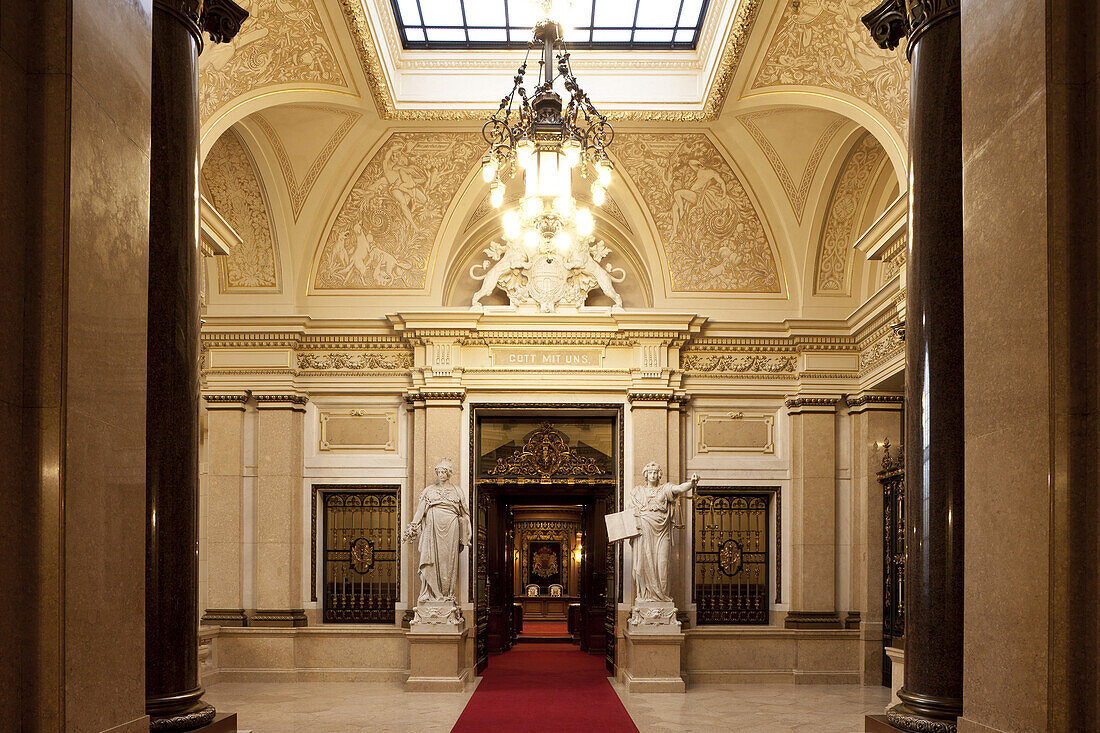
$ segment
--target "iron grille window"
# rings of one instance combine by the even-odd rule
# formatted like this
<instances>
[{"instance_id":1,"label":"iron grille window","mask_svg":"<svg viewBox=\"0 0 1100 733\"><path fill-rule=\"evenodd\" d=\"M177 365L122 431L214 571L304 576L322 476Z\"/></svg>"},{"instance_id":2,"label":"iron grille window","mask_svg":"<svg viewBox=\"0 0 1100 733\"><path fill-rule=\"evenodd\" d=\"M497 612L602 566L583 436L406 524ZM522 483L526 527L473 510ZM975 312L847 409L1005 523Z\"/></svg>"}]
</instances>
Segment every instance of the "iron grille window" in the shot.
<instances>
[{"instance_id":1,"label":"iron grille window","mask_svg":"<svg viewBox=\"0 0 1100 733\"><path fill-rule=\"evenodd\" d=\"M397 489L387 489L382 491L365 491L327 492L323 494L324 516L324 622L394 623L398 589L399 569L398 565L399 517Z\"/></svg>"},{"instance_id":2,"label":"iron grille window","mask_svg":"<svg viewBox=\"0 0 1100 733\"><path fill-rule=\"evenodd\" d=\"M698 624L769 624L768 584L769 572L769 541L768 522L770 494L700 490L694 500L693 542L695 595Z\"/></svg>"}]
</instances>

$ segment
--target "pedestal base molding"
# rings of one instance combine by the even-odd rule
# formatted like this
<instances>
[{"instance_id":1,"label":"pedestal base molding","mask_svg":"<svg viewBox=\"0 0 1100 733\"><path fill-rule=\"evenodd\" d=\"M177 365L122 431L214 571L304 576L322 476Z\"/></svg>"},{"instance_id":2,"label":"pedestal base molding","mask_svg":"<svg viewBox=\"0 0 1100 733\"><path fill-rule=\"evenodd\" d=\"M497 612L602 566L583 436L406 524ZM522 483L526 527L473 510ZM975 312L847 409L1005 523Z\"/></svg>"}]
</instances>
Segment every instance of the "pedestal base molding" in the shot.
<instances>
[{"instance_id":1,"label":"pedestal base molding","mask_svg":"<svg viewBox=\"0 0 1100 733\"><path fill-rule=\"evenodd\" d=\"M247 622L246 626L275 628L286 627L301 627L309 624L303 609L292 609L290 610L256 610L252 612Z\"/></svg>"},{"instance_id":2,"label":"pedestal base molding","mask_svg":"<svg viewBox=\"0 0 1100 733\"><path fill-rule=\"evenodd\" d=\"M796 629L844 629L844 624L836 612L790 611L784 621L785 628Z\"/></svg>"},{"instance_id":3,"label":"pedestal base molding","mask_svg":"<svg viewBox=\"0 0 1100 733\"><path fill-rule=\"evenodd\" d=\"M408 632L410 673L405 685L406 692L461 692L471 676L471 670L464 665L466 641L470 630L448 632L435 629L424 631L419 630L425 625L414 623Z\"/></svg>"},{"instance_id":4,"label":"pedestal base molding","mask_svg":"<svg viewBox=\"0 0 1100 733\"><path fill-rule=\"evenodd\" d=\"M628 664L623 673L623 679L628 692L657 692L684 693L687 689L681 673L681 653L685 638L683 633L660 633L648 630L637 634L632 627L625 634Z\"/></svg>"},{"instance_id":5,"label":"pedestal base molding","mask_svg":"<svg viewBox=\"0 0 1100 733\"><path fill-rule=\"evenodd\" d=\"M211 626L232 627L244 627L248 625L248 619L243 609L206 609L200 621L201 625Z\"/></svg>"}]
</instances>

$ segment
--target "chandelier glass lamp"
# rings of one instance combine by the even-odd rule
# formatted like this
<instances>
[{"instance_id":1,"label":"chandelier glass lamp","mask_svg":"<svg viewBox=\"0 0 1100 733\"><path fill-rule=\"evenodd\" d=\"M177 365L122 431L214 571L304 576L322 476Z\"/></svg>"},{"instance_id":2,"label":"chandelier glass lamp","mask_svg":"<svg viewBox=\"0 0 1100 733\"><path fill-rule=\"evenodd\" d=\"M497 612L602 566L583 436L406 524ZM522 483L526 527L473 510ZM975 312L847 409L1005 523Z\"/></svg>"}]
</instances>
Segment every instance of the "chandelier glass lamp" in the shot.
<instances>
[{"instance_id":1,"label":"chandelier glass lamp","mask_svg":"<svg viewBox=\"0 0 1100 733\"><path fill-rule=\"evenodd\" d=\"M582 177L589 181L593 204L602 207L614 167L606 154L615 132L579 85L570 68L570 55L564 44L562 22L569 8L569 0L535 0L538 17L530 47L541 51L539 84L528 93L524 85L527 68L527 58L515 74L513 88L482 128L489 148L482 161L482 175L489 186L491 204L498 209L504 204L505 182L521 171L524 177L524 194L517 208L503 213L504 235L510 241L521 241L530 252L567 251L576 242L587 239L593 233L594 221L591 211L578 206L572 191L572 171L579 166ZM558 85L569 97L567 105L554 87Z\"/></svg>"}]
</instances>

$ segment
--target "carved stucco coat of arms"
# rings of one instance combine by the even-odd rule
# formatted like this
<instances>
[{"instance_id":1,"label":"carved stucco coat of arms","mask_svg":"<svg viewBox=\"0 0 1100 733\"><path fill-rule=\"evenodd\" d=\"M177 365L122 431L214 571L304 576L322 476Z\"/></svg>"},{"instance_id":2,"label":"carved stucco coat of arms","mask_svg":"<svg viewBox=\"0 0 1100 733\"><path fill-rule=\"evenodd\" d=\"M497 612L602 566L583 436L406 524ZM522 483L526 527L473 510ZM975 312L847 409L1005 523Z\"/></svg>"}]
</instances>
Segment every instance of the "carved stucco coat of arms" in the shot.
<instances>
[{"instance_id":1,"label":"carved stucco coat of arms","mask_svg":"<svg viewBox=\"0 0 1100 733\"><path fill-rule=\"evenodd\" d=\"M623 281L626 271L602 262L610 251L603 241L589 237L563 252L551 246L541 246L535 251L526 251L520 243L505 241L493 241L485 251L487 259L470 267L470 276L483 283L472 299L472 309L478 311L483 309L481 300L498 288L506 293L512 307L536 305L541 312L554 312L558 307L577 308L584 304L591 290L598 288L614 302L616 308L622 308L622 299L615 289L615 284Z\"/></svg>"}]
</instances>

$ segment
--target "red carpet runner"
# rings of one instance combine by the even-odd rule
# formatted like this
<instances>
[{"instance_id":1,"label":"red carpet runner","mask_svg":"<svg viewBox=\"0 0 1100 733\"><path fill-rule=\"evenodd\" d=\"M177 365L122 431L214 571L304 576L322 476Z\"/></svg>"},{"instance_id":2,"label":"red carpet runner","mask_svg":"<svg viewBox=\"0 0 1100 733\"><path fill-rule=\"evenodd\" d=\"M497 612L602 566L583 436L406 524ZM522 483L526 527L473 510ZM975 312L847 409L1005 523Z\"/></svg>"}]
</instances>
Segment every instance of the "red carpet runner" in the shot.
<instances>
[{"instance_id":1,"label":"red carpet runner","mask_svg":"<svg viewBox=\"0 0 1100 733\"><path fill-rule=\"evenodd\" d=\"M538 645L518 645L502 655L491 657L483 678L451 733L482 733L488 731L562 732L637 733L637 729L608 681L603 656L583 653L570 644L542 644Z\"/></svg>"}]
</instances>

